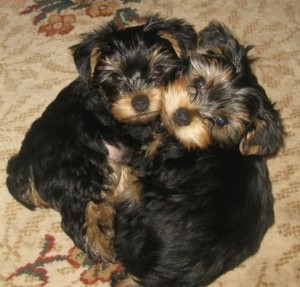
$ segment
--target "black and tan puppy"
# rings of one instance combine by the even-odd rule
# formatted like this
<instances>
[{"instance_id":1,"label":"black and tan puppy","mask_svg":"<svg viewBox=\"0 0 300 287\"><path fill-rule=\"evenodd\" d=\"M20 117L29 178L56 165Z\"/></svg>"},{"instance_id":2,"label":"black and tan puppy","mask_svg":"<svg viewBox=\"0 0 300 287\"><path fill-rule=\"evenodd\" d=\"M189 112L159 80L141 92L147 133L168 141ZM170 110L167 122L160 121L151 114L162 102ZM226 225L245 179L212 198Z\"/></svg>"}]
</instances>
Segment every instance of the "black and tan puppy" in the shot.
<instances>
[{"instance_id":1,"label":"black and tan puppy","mask_svg":"<svg viewBox=\"0 0 300 287\"><path fill-rule=\"evenodd\" d=\"M192 26L179 19L163 19L156 15L148 18L144 25L121 29L111 24L85 35L80 43L71 47L75 63L80 76L60 92L56 99L50 104L40 118L35 121L27 133L18 154L9 159L7 170L7 186L11 194L21 203L31 209L38 207L54 208L60 212L62 217L62 228L74 241L76 245L86 251L93 257L114 261L114 255L110 240L113 236L113 209L111 209L111 192L120 193L127 187L122 184L124 180L131 182L126 177L132 174L127 166L115 166L110 159L120 162L126 162L132 151L137 150L151 138L151 131L157 124L157 118L161 109L161 97L165 86L176 78L178 73L185 64L188 53L197 47L197 35ZM132 201L137 195L134 186L130 185Z\"/></svg>"},{"instance_id":2,"label":"black and tan puppy","mask_svg":"<svg viewBox=\"0 0 300 287\"><path fill-rule=\"evenodd\" d=\"M225 26L217 22L213 22L199 33L199 51L192 56L189 73L168 86L163 98L162 121L168 132L160 137L151 153L151 157L144 160L140 170L139 182L142 186L139 203L135 208L128 211L126 202L116 205L115 237L114 241L116 252L126 271L123 278L115 276L113 286L176 287L206 286L226 271L231 270L257 251L265 234L274 222L273 199L265 156L274 153L283 143L283 127L278 113L251 71L247 53L250 48L241 46Z\"/></svg>"}]
</instances>

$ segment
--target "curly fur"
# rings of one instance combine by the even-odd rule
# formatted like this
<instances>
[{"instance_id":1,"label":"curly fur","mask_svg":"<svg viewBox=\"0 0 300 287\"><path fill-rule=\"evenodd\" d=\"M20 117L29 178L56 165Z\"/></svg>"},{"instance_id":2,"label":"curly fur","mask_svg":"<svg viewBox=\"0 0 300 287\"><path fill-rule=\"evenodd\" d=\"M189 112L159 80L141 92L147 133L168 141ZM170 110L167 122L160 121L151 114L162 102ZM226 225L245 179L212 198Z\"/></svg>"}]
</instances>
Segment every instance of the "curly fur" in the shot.
<instances>
[{"instance_id":1,"label":"curly fur","mask_svg":"<svg viewBox=\"0 0 300 287\"><path fill-rule=\"evenodd\" d=\"M139 182L142 186L139 204L128 212L127 202L116 204L116 212L114 246L119 259L132 277L122 274L114 277L113 286L178 287L206 286L223 273L236 267L247 258L257 252L266 232L274 222L273 197L265 157L275 152L283 143L283 127L278 113L251 71L247 54L248 48L244 48L233 36L227 27L220 23L214 22L199 33L199 50L191 58L191 66L188 75L169 85L163 99L162 120L168 132L160 136L160 143L155 145L155 152L151 151L151 156L143 160L137 158L137 168L140 164ZM180 100L172 102L177 96ZM198 142L203 137L207 140Z\"/></svg>"},{"instance_id":2,"label":"curly fur","mask_svg":"<svg viewBox=\"0 0 300 287\"><path fill-rule=\"evenodd\" d=\"M95 252L91 246L94 236L108 236L108 241L114 234L109 230L113 212L106 210L102 212L93 209L87 210L88 204L92 202L96 204L102 203L113 191L110 187L115 187L113 169L108 162L108 158L127 163L132 151L137 150L151 138L151 132L158 125L157 120L161 107L161 94L167 83L175 79L179 71L184 67L188 53L196 47L197 36L192 26L179 19L164 19L156 15L148 18L144 25L120 29L111 24L89 33L83 35L81 42L71 47L76 67L79 73L79 77L62 90L57 97L46 109L42 116L34 122L26 135L19 152L9 160L7 167L7 187L16 200L30 209L37 207L49 207L58 210L62 217L62 227L78 247L86 251L93 257L114 261L111 246L95 249L103 251ZM101 216L106 213L107 226L91 226L90 233L86 233L89 223L97 224L98 220L87 220L89 214Z\"/></svg>"}]
</instances>

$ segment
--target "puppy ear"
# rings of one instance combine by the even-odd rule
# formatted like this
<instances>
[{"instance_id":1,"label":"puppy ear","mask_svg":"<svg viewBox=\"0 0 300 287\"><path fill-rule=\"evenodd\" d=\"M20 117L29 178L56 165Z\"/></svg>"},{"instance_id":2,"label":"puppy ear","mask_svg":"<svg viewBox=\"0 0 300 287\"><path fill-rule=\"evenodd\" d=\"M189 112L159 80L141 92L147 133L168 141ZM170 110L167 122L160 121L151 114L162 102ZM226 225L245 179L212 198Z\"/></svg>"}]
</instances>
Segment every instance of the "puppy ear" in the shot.
<instances>
[{"instance_id":1,"label":"puppy ear","mask_svg":"<svg viewBox=\"0 0 300 287\"><path fill-rule=\"evenodd\" d=\"M236 73L241 73L243 68L244 69L248 70L249 66L247 55L248 51L255 46L247 46L245 47L239 43L237 39L233 35L228 27L224 24L220 22L216 21L211 21L209 25L199 32L198 37L198 49L200 53L208 54L212 56L224 58L231 63L236 69Z\"/></svg>"},{"instance_id":2,"label":"puppy ear","mask_svg":"<svg viewBox=\"0 0 300 287\"><path fill-rule=\"evenodd\" d=\"M147 18L147 21L144 27L144 32L151 31L156 32L159 37L169 42L173 48L178 57L182 59L189 56L190 52L195 50L197 46L197 34L193 26L182 19L173 18L167 19L160 18L158 14Z\"/></svg>"},{"instance_id":3,"label":"puppy ear","mask_svg":"<svg viewBox=\"0 0 300 287\"><path fill-rule=\"evenodd\" d=\"M93 74L101 54L101 47L105 41L107 35L110 35L116 27L113 23L91 33L82 34L82 40L80 43L73 45L70 49L73 54L73 58L77 69L81 77L87 82L93 77Z\"/></svg>"},{"instance_id":4,"label":"puppy ear","mask_svg":"<svg viewBox=\"0 0 300 287\"><path fill-rule=\"evenodd\" d=\"M69 48L71 49L73 53L73 57L77 70L80 75L87 83L90 78L91 78L94 69L97 56L96 57L97 53L96 54L97 48L93 46L95 43L89 39L87 38L82 41L82 42L71 47Z\"/></svg>"},{"instance_id":5,"label":"puppy ear","mask_svg":"<svg viewBox=\"0 0 300 287\"><path fill-rule=\"evenodd\" d=\"M244 155L270 155L274 153L279 147L283 145L284 128L278 111L275 109L274 105L268 99L263 89L260 86L260 94L258 98L260 102L257 114L252 122L249 126L239 145L240 152Z\"/></svg>"}]
</instances>

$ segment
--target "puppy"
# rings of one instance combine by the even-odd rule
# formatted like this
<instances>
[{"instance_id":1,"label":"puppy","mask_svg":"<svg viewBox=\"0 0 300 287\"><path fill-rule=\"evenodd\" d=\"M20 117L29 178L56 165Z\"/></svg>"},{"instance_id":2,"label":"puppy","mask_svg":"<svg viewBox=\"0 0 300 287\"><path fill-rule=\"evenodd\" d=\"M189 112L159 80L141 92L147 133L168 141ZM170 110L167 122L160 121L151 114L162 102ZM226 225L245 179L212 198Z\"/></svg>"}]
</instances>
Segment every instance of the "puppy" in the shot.
<instances>
[{"instance_id":1,"label":"puppy","mask_svg":"<svg viewBox=\"0 0 300 287\"><path fill-rule=\"evenodd\" d=\"M161 135L149 157L144 160L140 168L139 182L142 188L138 205L128 211L127 202L116 204L115 236L114 241L115 250L127 273L113 276L113 286L178 287L206 286L222 274L234 268L250 256L256 253L265 234L274 222L273 199L265 157L274 153L283 143L283 126L277 111L258 82L251 70L247 53L250 47L244 47L236 40L227 27L218 22L213 22L199 33L199 51L191 56L190 72L169 85L163 97L162 121L168 133Z\"/></svg>"},{"instance_id":2,"label":"puppy","mask_svg":"<svg viewBox=\"0 0 300 287\"><path fill-rule=\"evenodd\" d=\"M158 124L157 118L161 109L161 97L165 86L176 78L178 73L186 64L186 60L190 51L197 47L197 34L191 25L180 19L164 19L155 14L147 18L146 24L119 30L114 24L109 24L104 27L84 35L81 42L71 47L76 67L80 76L61 91L57 97L47 108L40 118L34 122L26 135L19 152L9 160L7 167L7 188L16 200L32 210L37 207L54 208L61 213L63 230L67 233L77 246L87 252L94 258L114 261L114 254L110 240L113 236L113 210L110 203L125 188L130 188L131 192L129 196L134 202L138 196L134 182L135 175L128 166L122 164L127 163L133 150L139 150L151 137L151 132ZM124 181L129 182L129 186L123 185Z\"/></svg>"}]
</instances>

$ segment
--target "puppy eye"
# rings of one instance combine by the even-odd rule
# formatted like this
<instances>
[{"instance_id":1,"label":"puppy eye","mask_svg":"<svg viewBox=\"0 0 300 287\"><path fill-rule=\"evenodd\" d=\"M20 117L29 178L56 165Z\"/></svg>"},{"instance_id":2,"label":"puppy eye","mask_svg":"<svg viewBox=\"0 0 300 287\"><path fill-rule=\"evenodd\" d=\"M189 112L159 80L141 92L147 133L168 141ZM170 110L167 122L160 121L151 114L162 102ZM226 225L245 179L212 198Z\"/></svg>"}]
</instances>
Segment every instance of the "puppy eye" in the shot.
<instances>
[{"instance_id":1,"label":"puppy eye","mask_svg":"<svg viewBox=\"0 0 300 287\"><path fill-rule=\"evenodd\" d=\"M219 127L224 127L227 123L228 125L228 121L227 119L222 117L219 117L215 119L215 124Z\"/></svg>"},{"instance_id":2,"label":"puppy eye","mask_svg":"<svg viewBox=\"0 0 300 287\"><path fill-rule=\"evenodd\" d=\"M160 66L156 66L153 72L154 77L161 77L164 73L164 67L159 65Z\"/></svg>"},{"instance_id":3,"label":"puppy eye","mask_svg":"<svg viewBox=\"0 0 300 287\"><path fill-rule=\"evenodd\" d=\"M113 73L111 74L111 78L114 82L118 82L117 83L122 81L122 76L118 73Z\"/></svg>"},{"instance_id":4,"label":"puppy eye","mask_svg":"<svg viewBox=\"0 0 300 287\"><path fill-rule=\"evenodd\" d=\"M206 83L204 78L203 77L199 77L194 80L194 85L195 89L200 90L204 87Z\"/></svg>"}]
</instances>

